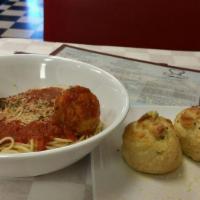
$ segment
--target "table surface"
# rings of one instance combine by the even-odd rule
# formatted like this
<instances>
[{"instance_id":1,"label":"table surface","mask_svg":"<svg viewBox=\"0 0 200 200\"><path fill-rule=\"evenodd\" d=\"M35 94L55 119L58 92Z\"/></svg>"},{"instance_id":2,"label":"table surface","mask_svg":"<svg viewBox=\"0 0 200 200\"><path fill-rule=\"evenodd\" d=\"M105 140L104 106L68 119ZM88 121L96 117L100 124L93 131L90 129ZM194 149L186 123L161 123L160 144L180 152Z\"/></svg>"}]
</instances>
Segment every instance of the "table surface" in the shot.
<instances>
[{"instance_id":1,"label":"table surface","mask_svg":"<svg viewBox=\"0 0 200 200\"><path fill-rule=\"evenodd\" d=\"M161 50L153 49L131 48L120 47L102 46L88 45L74 44L69 44L72 46L83 48L96 51L122 56L129 58L133 58L148 61L160 63L166 63L170 65L200 70L200 52L194 51L179 51ZM62 43L44 42L33 40L24 39L20 39L2 38L0 41L0 55L12 54L16 51L20 51L32 53L45 54L49 54L56 50L56 49L62 45Z\"/></svg>"},{"instance_id":2,"label":"table surface","mask_svg":"<svg viewBox=\"0 0 200 200\"><path fill-rule=\"evenodd\" d=\"M0 200L36 200L49 199L47 200L60 199L87 200L93 200L93 193L90 160L90 154L84 158L84 159L65 169L45 176L15 179L0 178ZM115 55L143 60L152 62L163 63L184 68L200 70L200 52L173 51L167 50L142 49L138 48L126 48L120 47L100 46L68 44L72 46ZM0 55L7 55L20 52L49 55L61 46L63 44L61 43L43 42L24 39L11 39L5 38L0 40Z\"/></svg>"}]
</instances>

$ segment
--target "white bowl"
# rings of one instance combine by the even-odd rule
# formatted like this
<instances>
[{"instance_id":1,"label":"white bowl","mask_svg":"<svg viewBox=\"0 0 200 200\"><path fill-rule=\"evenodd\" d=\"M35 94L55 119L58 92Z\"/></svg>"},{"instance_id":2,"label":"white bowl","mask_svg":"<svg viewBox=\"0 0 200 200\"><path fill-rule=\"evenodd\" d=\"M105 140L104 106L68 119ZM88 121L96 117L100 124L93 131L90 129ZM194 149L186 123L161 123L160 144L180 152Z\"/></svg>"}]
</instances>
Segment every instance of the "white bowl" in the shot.
<instances>
[{"instance_id":1,"label":"white bowl","mask_svg":"<svg viewBox=\"0 0 200 200\"><path fill-rule=\"evenodd\" d=\"M62 86L79 85L87 87L97 96L100 102L101 110L101 119L105 125L104 130L98 134L81 142L68 146L55 149L38 152L11 154L0 154L0 176L18 177L33 176L44 174L58 170L67 166L77 161L93 150L100 142L104 138L118 127L125 117L129 107L129 103L127 91L121 83L114 77L101 69L91 65L73 60L56 57L33 55L13 55L9 56L0 56L0 97L11 95L24 91L31 88L38 88L52 86Z\"/></svg>"}]
</instances>

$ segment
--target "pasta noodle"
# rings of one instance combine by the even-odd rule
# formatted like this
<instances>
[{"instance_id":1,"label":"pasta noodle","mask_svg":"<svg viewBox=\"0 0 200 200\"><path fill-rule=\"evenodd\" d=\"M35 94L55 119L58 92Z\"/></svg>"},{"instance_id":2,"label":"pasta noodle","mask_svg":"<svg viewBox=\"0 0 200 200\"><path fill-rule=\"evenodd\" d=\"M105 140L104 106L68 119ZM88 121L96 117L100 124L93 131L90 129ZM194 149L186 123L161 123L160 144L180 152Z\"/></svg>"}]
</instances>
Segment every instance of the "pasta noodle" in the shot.
<instances>
[{"instance_id":1,"label":"pasta noodle","mask_svg":"<svg viewBox=\"0 0 200 200\"><path fill-rule=\"evenodd\" d=\"M33 140L29 140L31 141L27 144L15 142L13 138L11 137L6 137L0 140L0 152L5 153L21 153L30 152L34 151L34 144Z\"/></svg>"}]
</instances>

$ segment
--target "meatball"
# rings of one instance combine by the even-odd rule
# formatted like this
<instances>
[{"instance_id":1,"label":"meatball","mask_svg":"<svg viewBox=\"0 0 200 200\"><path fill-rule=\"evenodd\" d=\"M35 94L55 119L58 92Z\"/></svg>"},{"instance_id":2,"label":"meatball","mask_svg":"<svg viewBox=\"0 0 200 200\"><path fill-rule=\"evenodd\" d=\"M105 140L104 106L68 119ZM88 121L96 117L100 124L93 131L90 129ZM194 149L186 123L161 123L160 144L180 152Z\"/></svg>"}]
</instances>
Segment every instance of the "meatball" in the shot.
<instances>
[{"instance_id":1,"label":"meatball","mask_svg":"<svg viewBox=\"0 0 200 200\"><path fill-rule=\"evenodd\" d=\"M55 107L54 120L59 123L61 124L68 129L75 132L76 134L81 136L84 135L89 135L95 132L96 129L100 121L100 105L98 100L96 96L87 88L79 86L74 86L64 91L61 95L57 97L55 103Z\"/></svg>"}]
</instances>

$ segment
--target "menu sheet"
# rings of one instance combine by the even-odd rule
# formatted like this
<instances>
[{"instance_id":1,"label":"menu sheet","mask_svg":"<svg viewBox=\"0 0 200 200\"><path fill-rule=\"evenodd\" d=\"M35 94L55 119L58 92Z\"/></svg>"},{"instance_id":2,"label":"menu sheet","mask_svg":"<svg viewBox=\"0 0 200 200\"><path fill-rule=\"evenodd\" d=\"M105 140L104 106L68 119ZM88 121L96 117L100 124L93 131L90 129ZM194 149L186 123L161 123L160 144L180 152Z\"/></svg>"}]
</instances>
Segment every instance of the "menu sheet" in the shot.
<instances>
[{"instance_id":1,"label":"menu sheet","mask_svg":"<svg viewBox=\"0 0 200 200\"><path fill-rule=\"evenodd\" d=\"M59 56L73 59L88 63L96 66L109 72L121 81L124 85L128 91L130 99L131 106L136 105L187 105L195 105L199 104L200 88L200 72L196 71L192 71L188 69L184 68L178 68L161 64L148 63L146 62L105 54L85 50L65 45L56 55Z\"/></svg>"}]
</instances>

